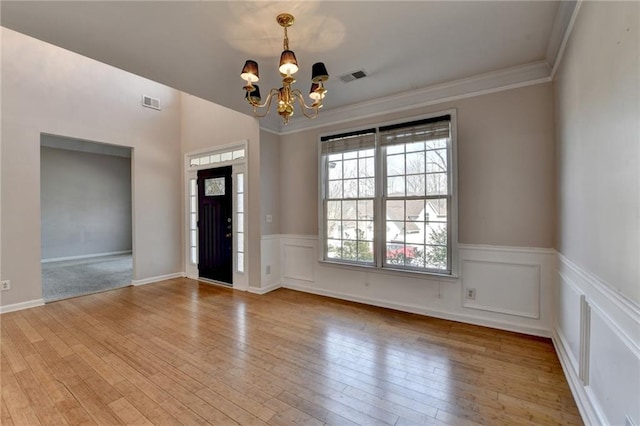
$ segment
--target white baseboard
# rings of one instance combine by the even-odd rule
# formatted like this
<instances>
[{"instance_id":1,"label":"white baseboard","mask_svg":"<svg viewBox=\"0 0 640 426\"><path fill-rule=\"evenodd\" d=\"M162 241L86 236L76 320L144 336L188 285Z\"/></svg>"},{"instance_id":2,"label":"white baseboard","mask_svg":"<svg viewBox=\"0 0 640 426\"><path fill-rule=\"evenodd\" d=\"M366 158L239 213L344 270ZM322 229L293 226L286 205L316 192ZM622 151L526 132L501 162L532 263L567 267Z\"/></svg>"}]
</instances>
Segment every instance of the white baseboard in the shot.
<instances>
[{"instance_id":1,"label":"white baseboard","mask_svg":"<svg viewBox=\"0 0 640 426\"><path fill-rule=\"evenodd\" d=\"M41 263L48 263L60 261L87 259L100 257L117 255L132 254L131 250L126 251L119 251L113 252L99 253L84 255L64 257L43 259L42 258Z\"/></svg>"},{"instance_id":2,"label":"white baseboard","mask_svg":"<svg viewBox=\"0 0 640 426\"><path fill-rule=\"evenodd\" d=\"M598 414L598 410L593 406L583 384L577 375L575 370L572 366L571 358L568 351L558 333L558 330L554 330L552 340L562 367L564 374L566 378L582 419L586 425L592 425L603 424L601 418Z\"/></svg>"},{"instance_id":3,"label":"white baseboard","mask_svg":"<svg viewBox=\"0 0 640 426\"><path fill-rule=\"evenodd\" d=\"M186 277L186 272L178 272L176 273L170 274L153 277L148 278L139 280L132 280L132 286L139 286L153 283L171 279L178 278Z\"/></svg>"},{"instance_id":4,"label":"white baseboard","mask_svg":"<svg viewBox=\"0 0 640 426\"><path fill-rule=\"evenodd\" d=\"M250 287L247 288L247 291L251 293L256 294L262 295L270 292L280 288L282 287L282 283L276 283L269 286L260 288Z\"/></svg>"},{"instance_id":5,"label":"white baseboard","mask_svg":"<svg viewBox=\"0 0 640 426\"><path fill-rule=\"evenodd\" d=\"M403 304L394 303L386 301L341 293L306 286L289 282L284 282L282 287L295 290L325 296L360 303L412 313L443 319L509 331L549 338L551 335L550 331L544 328L539 328L497 321L471 315L447 312L441 311Z\"/></svg>"},{"instance_id":6,"label":"white baseboard","mask_svg":"<svg viewBox=\"0 0 640 426\"><path fill-rule=\"evenodd\" d=\"M44 305L44 299L36 299L34 300L3 306L0 306L0 314L22 310Z\"/></svg>"}]
</instances>

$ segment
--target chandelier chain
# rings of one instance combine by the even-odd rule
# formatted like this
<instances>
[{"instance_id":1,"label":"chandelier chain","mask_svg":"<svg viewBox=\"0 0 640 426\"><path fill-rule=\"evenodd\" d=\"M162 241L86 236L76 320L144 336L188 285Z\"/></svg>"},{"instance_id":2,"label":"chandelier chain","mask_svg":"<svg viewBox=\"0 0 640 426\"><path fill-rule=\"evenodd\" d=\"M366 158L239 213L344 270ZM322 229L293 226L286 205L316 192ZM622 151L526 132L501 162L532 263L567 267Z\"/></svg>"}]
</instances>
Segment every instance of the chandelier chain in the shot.
<instances>
[{"instance_id":1,"label":"chandelier chain","mask_svg":"<svg viewBox=\"0 0 640 426\"><path fill-rule=\"evenodd\" d=\"M289 50L289 41L288 37L287 28L285 25L284 30L284 35L283 46L283 50Z\"/></svg>"}]
</instances>

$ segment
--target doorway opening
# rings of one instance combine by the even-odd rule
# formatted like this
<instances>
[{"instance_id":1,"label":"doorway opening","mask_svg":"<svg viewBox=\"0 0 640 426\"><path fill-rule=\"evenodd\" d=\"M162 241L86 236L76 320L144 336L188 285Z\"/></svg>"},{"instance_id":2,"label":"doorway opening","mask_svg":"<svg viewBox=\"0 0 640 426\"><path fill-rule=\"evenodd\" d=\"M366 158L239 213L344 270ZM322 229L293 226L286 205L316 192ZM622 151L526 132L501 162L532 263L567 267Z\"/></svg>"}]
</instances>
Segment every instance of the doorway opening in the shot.
<instances>
[{"instance_id":1,"label":"doorway opening","mask_svg":"<svg viewBox=\"0 0 640 426\"><path fill-rule=\"evenodd\" d=\"M185 247L187 277L207 282L245 290L249 284L245 266L248 261L246 253L247 205L246 192L247 172L246 168L247 146L246 140L237 143L185 154L186 232L187 237Z\"/></svg>"},{"instance_id":2,"label":"doorway opening","mask_svg":"<svg viewBox=\"0 0 640 426\"><path fill-rule=\"evenodd\" d=\"M42 134L40 151L41 161L41 240L42 286L43 299L48 302L104 291L131 285L133 273L132 226L132 148L124 147L46 134Z\"/></svg>"}]
</instances>

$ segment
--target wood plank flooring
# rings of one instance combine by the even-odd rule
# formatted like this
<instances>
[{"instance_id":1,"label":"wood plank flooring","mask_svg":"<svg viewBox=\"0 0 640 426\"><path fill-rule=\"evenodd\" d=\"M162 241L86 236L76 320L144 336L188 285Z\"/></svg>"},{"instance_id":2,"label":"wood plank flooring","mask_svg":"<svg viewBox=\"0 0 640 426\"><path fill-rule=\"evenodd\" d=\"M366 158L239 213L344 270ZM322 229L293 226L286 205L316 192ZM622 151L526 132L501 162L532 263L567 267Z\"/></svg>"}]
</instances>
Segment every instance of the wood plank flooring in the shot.
<instances>
[{"instance_id":1,"label":"wood plank flooring","mask_svg":"<svg viewBox=\"0 0 640 426\"><path fill-rule=\"evenodd\" d=\"M582 423L550 340L382 309L283 289L261 296L201 284L189 279L177 279L140 287L130 287L1 315L1 425L71 424L242 425L517 425Z\"/></svg>"}]
</instances>

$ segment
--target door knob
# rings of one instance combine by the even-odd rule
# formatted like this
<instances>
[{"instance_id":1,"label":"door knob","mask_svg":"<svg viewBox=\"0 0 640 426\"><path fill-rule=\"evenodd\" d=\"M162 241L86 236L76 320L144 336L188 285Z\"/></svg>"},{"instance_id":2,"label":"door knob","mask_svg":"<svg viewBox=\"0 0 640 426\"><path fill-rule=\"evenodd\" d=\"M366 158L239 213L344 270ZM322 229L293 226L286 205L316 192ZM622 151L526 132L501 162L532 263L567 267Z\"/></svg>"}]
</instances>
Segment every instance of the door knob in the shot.
<instances>
[{"instance_id":1,"label":"door knob","mask_svg":"<svg viewBox=\"0 0 640 426\"><path fill-rule=\"evenodd\" d=\"M232 233L227 233L226 236L228 238L230 238L232 235Z\"/></svg>"}]
</instances>

